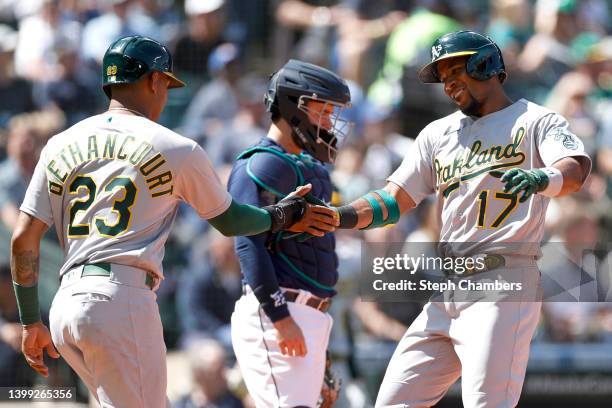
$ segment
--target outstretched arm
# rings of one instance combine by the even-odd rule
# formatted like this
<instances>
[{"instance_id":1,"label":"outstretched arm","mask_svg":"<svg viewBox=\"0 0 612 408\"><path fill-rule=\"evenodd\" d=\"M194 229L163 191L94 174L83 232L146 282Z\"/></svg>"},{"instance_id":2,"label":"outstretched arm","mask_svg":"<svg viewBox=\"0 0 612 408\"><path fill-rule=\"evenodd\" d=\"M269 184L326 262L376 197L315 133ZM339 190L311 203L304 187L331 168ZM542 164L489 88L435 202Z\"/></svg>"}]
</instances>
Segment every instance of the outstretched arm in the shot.
<instances>
[{"instance_id":1,"label":"outstretched arm","mask_svg":"<svg viewBox=\"0 0 612 408\"><path fill-rule=\"evenodd\" d=\"M414 201L406 191L391 181L382 190L388 194L385 200L379 193L369 193L347 205L337 208L340 220L339 228L351 229L355 228L359 229L372 228L395 223L398 216L403 214L415 207L416 205ZM389 217L390 213L394 211L393 207L396 207L397 217ZM383 218L374 215L378 210Z\"/></svg>"},{"instance_id":2,"label":"outstretched arm","mask_svg":"<svg viewBox=\"0 0 612 408\"><path fill-rule=\"evenodd\" d=\"M233 201L227 210L221 214L208 220L212 226L226 236L249 236L269 231L276 232L282 230L289 230L295 232L306 232L316 236L322 236L327 232L331 232L335 230L337 223L334 210L323 206L309 204L303 197L310 191L311 185L299 187L286 198L275 204L260 208L247 204L243 204Z\"/></svg>"}]
</instances>

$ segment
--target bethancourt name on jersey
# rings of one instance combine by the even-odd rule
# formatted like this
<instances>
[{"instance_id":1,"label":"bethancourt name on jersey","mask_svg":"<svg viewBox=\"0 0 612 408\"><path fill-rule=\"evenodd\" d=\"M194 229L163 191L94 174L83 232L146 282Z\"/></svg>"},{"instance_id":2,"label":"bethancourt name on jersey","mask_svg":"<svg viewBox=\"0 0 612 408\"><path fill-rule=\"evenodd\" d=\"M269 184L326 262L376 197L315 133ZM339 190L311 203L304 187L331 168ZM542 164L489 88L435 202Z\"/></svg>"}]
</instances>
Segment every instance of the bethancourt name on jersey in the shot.
<instances>
[{"instance_id":1,"label":"bethancourt name on jersey","mask_svg":"<svg viewBox=\"0 0 612 408\"><path fill-rule=\"evenodd\" d=\"M159 197L173 192L172 173L166 164L166 160L161 153L153 152L153 145L145 141L141 141L132 135L114 134L110 133L105 136L97 135L92 135L87 138L87 149L82 149L78 142L73 142L60 149L56 156L48 162L46 169L58 182L49 181L49 191L60 196L63 191L63 184L76 167L86 162L99 159L106 160L116 160L127 161L139 169L145 180L152 197ZM151 157L142 163L148 155Z\"/></svg>"}]
</instances>

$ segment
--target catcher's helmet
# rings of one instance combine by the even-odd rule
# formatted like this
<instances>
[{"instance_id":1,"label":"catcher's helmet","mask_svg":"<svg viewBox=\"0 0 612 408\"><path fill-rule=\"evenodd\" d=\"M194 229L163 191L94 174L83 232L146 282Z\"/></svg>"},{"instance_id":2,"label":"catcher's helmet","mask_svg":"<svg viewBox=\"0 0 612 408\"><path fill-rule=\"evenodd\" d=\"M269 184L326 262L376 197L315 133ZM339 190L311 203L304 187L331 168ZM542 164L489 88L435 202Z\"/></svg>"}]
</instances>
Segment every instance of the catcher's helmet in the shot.
<instances>
[{"instance_id":1,"label":"catcher's helmet","mask_svg":"<svg viewBox=\"0 0 612 408\"><path fill-rule=\"evenodd\" d=\"M472 31L459 31L447 34L437 39L434 43L431 49L431 62L423 67L419 73L419 79L425 83L436 83L441 82L438 75L436 64L439 61L444 59L462 56L469 56L466 62L466 71L469 76L477 80L483 81L498 75L501 82L505 80L506 76L505 67L501 51L495 42L488 37Z\"/></svg>"},{"instance_id":2,"label":"catcher's helmet","mask_svg":"<svg viewBox=\"0 0 612 408\"><path fill-rule=\"evenodd\" d=\"M173 75L172 68L172 57L169 50L157 41L143 36L127 36L117 40L109 47L104 56L102 65L103 71L103 90L110 99L111 91L110 86L114 84L121 84L137 82L144 75L152 71L158 71L167 75L171 80L170 88L176 88L185 86L185 84Z\"/></svg>"},{"instance_id":3,"label":"catcher's helmet","mask_svg":"<svg viewBox=\"0 0 612 408\"><path fill-rule=\"evenodd\" d=\"M342 109L350 107L350 91L345 81L333 72L316 65L291 59L281 69L271 76L264 98L265 108L275 116L280 116L291 126L293 139L300 147L317 159L324 162L334 162L339 146L350 130L350 124L346 121L339 118ZM319 115L317 125L312 122L313 111L309 111L307 104L308 100L321 102L333 106L333 115ZM323 126L323 120L327 122L328 126Z\"/></svg>"}]
</instances>

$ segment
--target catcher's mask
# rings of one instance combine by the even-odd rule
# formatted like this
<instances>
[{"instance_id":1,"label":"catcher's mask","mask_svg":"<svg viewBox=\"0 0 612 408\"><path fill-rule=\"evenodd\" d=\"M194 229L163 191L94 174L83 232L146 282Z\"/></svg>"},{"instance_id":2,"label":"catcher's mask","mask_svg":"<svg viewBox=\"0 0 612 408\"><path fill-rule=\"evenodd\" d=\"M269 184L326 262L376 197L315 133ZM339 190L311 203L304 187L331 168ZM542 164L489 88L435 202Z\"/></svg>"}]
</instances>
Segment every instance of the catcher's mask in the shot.
<instances>
[{"instance_id":1,"label":"catcher's mask","mask_svg":"<svg viewBox=\"0 0 612 408\"><path fill-rule=\"evenodd\" d=\"M341 118L342 111L350 106L350 93L346 82L333 72L315 65L296 60L291 60L280 70L271 76L264 99L264 103L269 112L284 119L291 126L293 138L297 145L317 159L323 162L331 163L335 160L338 150L350 132L353 124Z\"/></svg>"}]
</instances>

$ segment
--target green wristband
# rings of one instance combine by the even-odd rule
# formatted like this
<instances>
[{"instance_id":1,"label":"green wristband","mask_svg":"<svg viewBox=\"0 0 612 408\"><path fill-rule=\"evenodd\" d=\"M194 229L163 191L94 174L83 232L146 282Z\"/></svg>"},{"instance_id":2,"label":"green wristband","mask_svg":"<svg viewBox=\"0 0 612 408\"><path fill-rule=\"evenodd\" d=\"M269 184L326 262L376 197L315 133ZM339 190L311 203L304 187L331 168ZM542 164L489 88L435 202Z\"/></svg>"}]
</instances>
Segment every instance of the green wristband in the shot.
<instances>
[{"instance_id":1,"label":"green wristband","mask_svg":"<svg viewBox=\"0 0 612 408\"><path fill-rule=\"evenodd\" d=\"M361 229L367 230L366 229L376 228L384 224L383 214L382 207L376 199L372 194L373 193L369 193L361 197L367 201L370 205L372 209L373 218L371 223L367 226Z\"/></svg>"},{"instance_id":2,"label":"green wristband","mask_svg":"<svg viewBox=\"0 0 612 408\"><path fill-rule=\"evenodd\" d=\"M384 225L395 224L399 221L400 215L399 204L398 206L397 200L386 191L381 189L373 191L378 194L383 201L387 209L388 215Z\"/></svg>"},{"instance_id":3,"label":"green wristband","mask_svg":"<svg viewBox=\"0 0 612 408\"><path fill-rule=\"evenodd\" d=\"M19 312L20 321L24 325L32 324L40 321L41 319L38 297L38 285L30 286L23 286L13 281L13 285Z\"/></svg>"}]
</instances>

